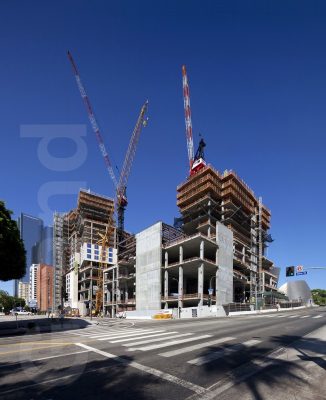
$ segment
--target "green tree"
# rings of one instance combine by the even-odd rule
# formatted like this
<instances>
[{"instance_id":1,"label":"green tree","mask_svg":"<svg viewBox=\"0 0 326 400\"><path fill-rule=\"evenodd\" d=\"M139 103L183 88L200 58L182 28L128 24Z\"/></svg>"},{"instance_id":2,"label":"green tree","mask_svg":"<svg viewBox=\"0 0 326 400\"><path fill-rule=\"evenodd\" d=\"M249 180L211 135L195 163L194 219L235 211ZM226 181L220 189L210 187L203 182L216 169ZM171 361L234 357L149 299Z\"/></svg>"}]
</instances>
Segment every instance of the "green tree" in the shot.
<instances>
[{"instance_id":1,"label":"green tree","mask_svg":"<svg viewBox=\"0 0 326 400\"><path fill-rule=\"evenodd\" d=\"M318 305L326 305L326 290L320 289L315 289L311 290L311 291L314 303Z\"/></svg>"},{"instance_id":2,"label":"green tree","mask_svg":"<svg viewBox=\"0 0 326 400\"><path fill-rule=\"evenodd\" d=\"M4 312L8 312L15 307L25 307L25 300L17 297L11 296L6 291L0 290L0 313L4 308Z\"/></svg>"},{"instance_id":3,"label":"green tree","mask_svg":"<svg viewBox=\"0 0 326 400\"><path fill-rule=\"evenodd\" d=\"M5 281L22 278L25 274L26 270L26 254L23 242L20 238L19 231L16 223L11 217L12 212L6 208L4 202L0 200L0 280Z\"/></svg>"}]
</instances>

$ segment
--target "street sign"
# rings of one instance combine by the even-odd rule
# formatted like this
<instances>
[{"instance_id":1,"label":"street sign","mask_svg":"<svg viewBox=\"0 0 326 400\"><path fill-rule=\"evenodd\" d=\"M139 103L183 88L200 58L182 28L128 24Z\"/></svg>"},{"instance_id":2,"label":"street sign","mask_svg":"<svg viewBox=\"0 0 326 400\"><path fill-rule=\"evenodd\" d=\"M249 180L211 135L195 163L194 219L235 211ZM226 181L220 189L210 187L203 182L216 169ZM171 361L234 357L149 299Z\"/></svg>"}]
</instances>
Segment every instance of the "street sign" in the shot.
<instances>
[{"instance_id":1,"label":"street sign","mask_svg":"<svg viewBox=\"0 0 326 400\"><path fill-rule=\"evenodd\" d=\"M298 265L296 268L296 272L299 273L299 272L303 272L303 266L302 265Z\"/></svg>"},{"instance_id":2,"label":"street sign","mask_svg":"<svg viewBox=\"0 0 326 400\"><path fill-rule=\"evenodd\" d=\"M298 272L297 271L296 276L302 275L306 275L307 273L307 271L301 271L303 272Z\"/></svg>"},{"instance_id":3,"label":"street sign","mask_svg":"<svg viewBox=\"0 0 326 400\"><path fill-rule=\"evenodd\" d=\"M208 294L210 295L214 295L213 294L214 289L209 288L208 290Z\"/></svg>"}]
</instances>

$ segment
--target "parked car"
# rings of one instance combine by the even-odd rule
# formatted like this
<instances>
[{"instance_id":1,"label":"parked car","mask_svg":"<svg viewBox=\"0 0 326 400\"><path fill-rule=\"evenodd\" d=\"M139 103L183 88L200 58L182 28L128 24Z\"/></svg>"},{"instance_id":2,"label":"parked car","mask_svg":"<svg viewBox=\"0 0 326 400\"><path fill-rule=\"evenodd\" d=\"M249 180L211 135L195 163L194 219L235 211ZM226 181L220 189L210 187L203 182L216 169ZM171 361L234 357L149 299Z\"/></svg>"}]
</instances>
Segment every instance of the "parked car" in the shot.
<instances>
[{"instance_id":1,"label":"parked car","mask_svg":"<svg viewBox=\"0 0 326 400\"><path fill-rule=\"evenodd\" d=\"M13 315L32 315L32 313L28 311L22 310L12 310L9 312Z\"/></svg>"}]
</instances>

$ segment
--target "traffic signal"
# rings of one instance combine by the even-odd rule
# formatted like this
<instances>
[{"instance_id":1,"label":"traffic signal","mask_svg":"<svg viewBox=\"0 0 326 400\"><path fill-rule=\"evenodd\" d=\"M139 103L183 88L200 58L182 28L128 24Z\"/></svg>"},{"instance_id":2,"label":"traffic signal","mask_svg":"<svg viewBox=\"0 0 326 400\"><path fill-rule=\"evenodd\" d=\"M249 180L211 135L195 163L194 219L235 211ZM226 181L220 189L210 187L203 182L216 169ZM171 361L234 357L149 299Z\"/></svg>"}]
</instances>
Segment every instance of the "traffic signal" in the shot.
<instances>
[{"instance_id":1,"label":"traffic signal","mask_svg":"<svg viewBox=\"0 0 326 400\"><path fill-rule=\"evenodd\" d=\"M295 274L295 266L288 266L290 267L286 267L286 277L290 276L294 276Z\"/></svg>"}]
</instances>

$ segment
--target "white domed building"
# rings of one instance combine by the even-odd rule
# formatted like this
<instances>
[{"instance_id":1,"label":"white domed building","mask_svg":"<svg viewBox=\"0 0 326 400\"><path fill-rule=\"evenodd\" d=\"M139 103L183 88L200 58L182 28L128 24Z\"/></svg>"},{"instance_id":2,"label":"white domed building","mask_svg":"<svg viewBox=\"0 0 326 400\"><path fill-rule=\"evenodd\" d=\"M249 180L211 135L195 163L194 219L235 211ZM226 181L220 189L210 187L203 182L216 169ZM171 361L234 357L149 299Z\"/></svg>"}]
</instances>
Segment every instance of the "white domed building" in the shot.
<instances>
[{"instance_id":1,"label":"white domed building","mask_svg":"<svg viewBox=\"0 0 326 400\"><path fill-rule=\"evenodd\" d=\"M313 303L311 291L306 281L302 280L298 280L294 281L291 281L284 284L279 288L279 292L284 293L289 299L289 301L296 301L300 300L305 304L310 305Z\"/></svg>"}]
</instances>

